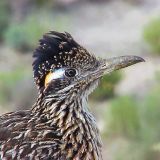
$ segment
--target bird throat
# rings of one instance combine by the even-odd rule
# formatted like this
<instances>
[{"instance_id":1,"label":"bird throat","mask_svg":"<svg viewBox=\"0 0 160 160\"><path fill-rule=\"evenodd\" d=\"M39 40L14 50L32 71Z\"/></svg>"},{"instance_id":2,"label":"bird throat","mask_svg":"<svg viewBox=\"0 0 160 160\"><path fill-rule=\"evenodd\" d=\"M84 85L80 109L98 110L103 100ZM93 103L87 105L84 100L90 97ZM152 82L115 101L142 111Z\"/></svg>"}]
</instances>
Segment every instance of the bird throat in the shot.
<instances>
[{"instance_id":1,"label":"bird throat","mask_svg":"<svg viewBox=\"0 0 160 160\"><path fill-rule=\"evenodd\" d=\"M62 96L58 98L54 96L42 100L42 97L37 100L37 104L33 107L32 112L36 113L39 112L40 117L41 117L45 118L41 115L45 115L47 120L46 122L49 126L53 126L53 130L57 133L60 138L59 140L63 143L59 145L65 153L63 153L67 158L72 159L76 158L81 159L92 159L101 160L101 142L98 129L94 118L90 112L88 111L87 104L87 100L84 98L78 98L77 99L76 94L73 93L68 95L68 97L63 98L63 96Z\"/></svg>"}]
</instances>

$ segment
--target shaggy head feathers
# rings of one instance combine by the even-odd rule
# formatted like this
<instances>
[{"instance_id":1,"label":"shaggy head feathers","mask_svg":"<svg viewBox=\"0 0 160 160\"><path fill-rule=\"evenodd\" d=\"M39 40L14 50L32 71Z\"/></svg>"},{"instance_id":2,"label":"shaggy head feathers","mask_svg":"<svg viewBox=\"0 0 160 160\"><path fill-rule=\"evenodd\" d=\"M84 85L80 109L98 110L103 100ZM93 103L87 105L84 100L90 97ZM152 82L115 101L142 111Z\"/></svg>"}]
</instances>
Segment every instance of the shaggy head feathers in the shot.
<instances>
[{"instance_id":1,"label":"shaggy head feathers","mask_svg":"<svg viewBox=\"0 0 160 160\"><path fill-rule=\"evenodd\" d=\"M82 47L76 42L74 40L70 34L65 32L66 33L61 33L53 31L49 33L44 35L42 39L40 39L38 48L35 51L33 55L34 59L33 66L34 78L37 85L39 89L44 86L44 82L46 74L50 72L51 70L64 67L79 67L82 69L84 69L91 66L95 61L95 57L91 55Z\"/></svg>"}]
</instances>

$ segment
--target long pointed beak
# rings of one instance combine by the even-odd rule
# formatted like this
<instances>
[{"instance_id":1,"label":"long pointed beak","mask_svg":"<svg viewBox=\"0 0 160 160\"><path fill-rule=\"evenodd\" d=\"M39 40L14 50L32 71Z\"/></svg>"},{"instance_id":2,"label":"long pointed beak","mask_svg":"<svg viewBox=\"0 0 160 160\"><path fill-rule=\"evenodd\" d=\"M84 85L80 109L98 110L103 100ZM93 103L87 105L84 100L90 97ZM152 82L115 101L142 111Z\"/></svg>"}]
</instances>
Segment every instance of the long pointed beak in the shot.
<instances>
[{"instance_id":1,"label":"long pointed beak","mask_svg":"<svg viewBox=\"0 0 160 160\"><path fill-rule=\"evenodd\" d=\"M109 73L116 70L120 70L119 69L127 67L140 62L144 62L146 61L142 58L137 56L119 56L121 57L116 57L108 59L105 60L105 65L103 67L105 68L103 68L105 71L105 73Z\"/></svg>"}]
</instances>

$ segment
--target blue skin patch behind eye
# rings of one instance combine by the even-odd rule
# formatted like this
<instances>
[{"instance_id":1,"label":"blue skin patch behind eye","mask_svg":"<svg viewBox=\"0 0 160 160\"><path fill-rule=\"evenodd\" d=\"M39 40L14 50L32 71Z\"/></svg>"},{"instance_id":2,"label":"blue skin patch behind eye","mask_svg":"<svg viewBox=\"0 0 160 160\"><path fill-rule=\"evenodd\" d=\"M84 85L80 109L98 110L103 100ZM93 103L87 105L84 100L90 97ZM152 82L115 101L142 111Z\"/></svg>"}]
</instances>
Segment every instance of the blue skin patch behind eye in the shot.
<instances>
[{"instance_id":1,"label":"blue skin patch behind eye","mask_svg":"<svg viewBox=\"0 0 160 160\"><path fill-rule=\"evenodd\" d=\"M65 72L65 69L63 68L59 68L61 69L54 70L52 75L52 79L64 78L63 77Z\"/></svg>"}]
</instances>

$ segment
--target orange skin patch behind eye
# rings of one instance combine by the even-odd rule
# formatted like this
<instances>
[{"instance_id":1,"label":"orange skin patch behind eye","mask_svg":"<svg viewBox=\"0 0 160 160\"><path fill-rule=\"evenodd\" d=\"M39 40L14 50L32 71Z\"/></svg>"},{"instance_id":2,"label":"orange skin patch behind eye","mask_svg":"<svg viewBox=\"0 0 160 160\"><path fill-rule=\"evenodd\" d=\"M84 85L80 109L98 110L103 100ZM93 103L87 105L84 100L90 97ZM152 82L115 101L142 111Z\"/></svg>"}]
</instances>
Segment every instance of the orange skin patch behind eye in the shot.
<instances>
[{"instance_id":1,"label":"orange skin patch behind eye","mask_svg":"<svg viewBox=\"0 0 160 160\"><path fill-rule=\"evenodd\" d=\"M45 88L48 84L49 83L54 79L62 78L64 74L65 70L62 68L58 69L53 72L50 72L46 75L45 80Z\"/></svg>"},{"instance_id":2,"label":"orange skin patch behind eye","mask_svg":"<svg viewBox=\"0 0 160 160\"><path fill-rule=\"evenodd\" d=\"M45 80L45 88L47 86L49 82L53 79L53 74L55 74L50 72L46 75Z\"/></svg>"}]
</instances>

